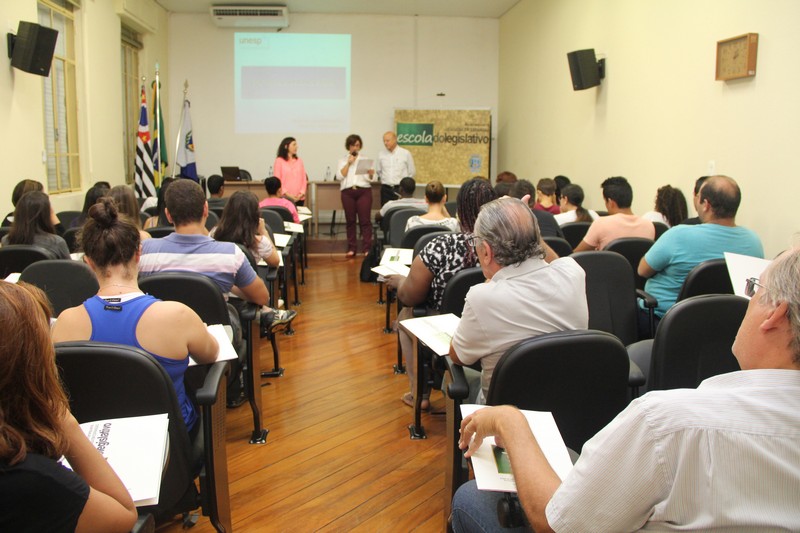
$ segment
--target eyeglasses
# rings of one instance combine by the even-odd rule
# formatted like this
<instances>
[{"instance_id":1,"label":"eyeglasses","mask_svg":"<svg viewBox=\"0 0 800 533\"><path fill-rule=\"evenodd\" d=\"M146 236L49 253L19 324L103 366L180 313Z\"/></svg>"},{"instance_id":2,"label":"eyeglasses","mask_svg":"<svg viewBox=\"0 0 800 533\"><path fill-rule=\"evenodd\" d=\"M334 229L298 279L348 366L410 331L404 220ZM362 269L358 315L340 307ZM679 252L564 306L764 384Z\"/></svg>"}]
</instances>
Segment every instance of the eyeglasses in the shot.
<instances>
[{"instance_id":1,"label":"eyeglasses","mask_svg":"<svg viewBox=\"0 0 800 533\"><path fill-rule=\"evenodd\" d=\"M477 246L478 242L484 240L484 239L474 234L467 236L467 241L474 250Z\"/></svg>"},{"instance_id":2,"label":"eyeglasses","mask_svg":"<svg viewBox=\"0 0 800 533\"><path fill-rule=\"evenodd\" d=\"M758 282L758 278L752 277L746 280L745 291L745 295L749 297L753 297L756 293L757 287L765 288L766 287Z\"/></svg>"}]
</instances>

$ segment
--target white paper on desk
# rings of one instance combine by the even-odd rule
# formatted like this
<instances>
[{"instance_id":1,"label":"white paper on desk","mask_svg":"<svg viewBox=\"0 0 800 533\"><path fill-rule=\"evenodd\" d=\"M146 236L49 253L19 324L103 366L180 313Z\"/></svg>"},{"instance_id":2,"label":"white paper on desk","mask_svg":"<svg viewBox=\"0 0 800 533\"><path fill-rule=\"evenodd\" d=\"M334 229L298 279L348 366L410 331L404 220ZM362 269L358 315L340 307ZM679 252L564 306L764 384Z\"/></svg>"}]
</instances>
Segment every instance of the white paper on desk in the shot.
<instances>
[{"instance_id":1,"label":"white paper on desk","mask_svg":"<svg viewBox=\"0 0 800 533\"><path fill-rule=\"evenodd\" d=\"M410 269L409 267L398 262L390 264L384 264L371 268L371 271L376 273L380 276L384 277L394 275L400 275L406 277L409 275Z\"/></svg>"},{"instance_id":2,"label":"white paper on desk","mask_svg":"<svg viewBox=\"0 0 800 533\"><path fill-rule=\"evenodd\" d=\"M81 429L90 441L98 450L124 484L136 506L154 505L158 503L160 487L167 449L168 435L168 414L163 414L103 420L80 424ZM70 467L65 458L62 463Z\"/></svg>"},{"instance_id":3,"label":"white paper on desk","mask_svg":"<svg viewBox=\"0 0 800 533\"><path fill-rule=\"evenodd\" d=\"M294 233L304 233L304 229L302 225L297 223L284 221L284 229L289 232Z\"/></svg>"},{"instance_id":4,"label":"white paper on desk","mask_svg":"<svg viewBox=\"0 0 800 533\"><path fill-rule=\"evenodd\" d=\"M72 260L83 261L84 253L85 252L77 252L69 254Z\"/></svg>"},{"instance_id":5,"label":"white paper on desk","mask_svg":"<svg viewBox=\"0 0 800 533\"><path fill-rule=\"evenodd\" d=\"M307 213L302 213L298 212L298 217L301 223L312 218L312 216L310 213L306 214Z\"/></svg>"},{"instance_id":6,"label":"white paper on desk","mask_svg":"<svg viewBox=\"0 0 800 533\"><path fill-rule=\"evenodd\" d=\"M4 280L5 281L11 283L17 283L21 275L21 273L17 272L13 273L9 273Z\"/></svg>"},{"instance_id":7,"label":"white paper on desk","mask_svg":"<svg viewBox=\"0 0 800 533\"><path fill-rule=\"evenodd\" d=\"M274 243L277 248L282 248L286 247L291 237L290 235L279 233L273 233Z\"/></svg>"},{"instance_id":8,"label":"white paper on desk","mask_svg":"<svg viewBox=\"0 0 800 533\"><path fill-rule=\"evenodd\" d=\"M543 453L553 469L562 481L573 466L566 446L551 413L523 410L522 411ZM495 453L505 453L496 448L494 437L487 437L471 458L477 486L481 490L512 492L517 492L513 474L504 468L503 473L499 471L498 462L495 458ZM470 404L461 404L461 412L463 418L486 406ZM507 465L507 454L501 464Z\"/></svg>"},{"instance_id":9,"label":"white paper on desk","mask_svg":"<svg viewBox=\"0 0 800 533\"><path fill-rule=\"evenodd\" d=\"M409 332L426 345L439 356L444 356L449 354L450 345L451 341L460 321L460 317L450 313L446 314L407 319L400 322Z\"/></svg>"},{"instance_id":10,"label":"white paper on desk","mask_svg":"<svg viewBox=\"0 0 800 533\"><path fill-rule=\"evenodd\" d=\"M384 252L381 258L380 264L385 265L399 262L400 264L411 265L413 260L413 249L397 248L387 248Z\"/></svg>"},{"instance_id":11,"label":"white paper on desk","mask_svg":"<svg viewBox=\"0 0 800 533\"><path fill-rule=\"evenodd\" d=\"M219 346L219 350L217 356L216 361L223 361L236 359L238 355L233 347L231 342L232 330L230 330L230 326L225 326L221 324L217 324L213 325L207 325L207 329L217 341ZM196 366L198 363L190 356L189 365L187 366Z\"/></svg>"},{"instance_id":12,"label":"white paper on desk","mask_svg":"<svg viewBox=\"0 0 800 533\"><path fill-rule=\"evenodd\" d=\"M765 259L727 252L725 252L724 256L735 295L744 297L749 299L744 292L747 279L752 277L759 278L763 273L772 261Z\"/></svg>"},{"instance_id":13,"label":"white paper on desk","mask_svg":"<svg viewBox=\"0 0 800 533\"><path fill-rule=\"evenodd\" d=\"M311 216L312 212L308 207L304 206L296 206L296 207L298 214L304 215L303 214Z\"/></svg>"},{"instance_id":14,"label":"white paper on desk","mask_svg":"<svg viewBox=\"0 0 800 533\"><path fill-rule=\"evenodd\" d=\"M355 174L358 175L368 174L368 172L374 168L374 160L370 159L359 159L358 162Z\"/></svg>"}]
</instances>

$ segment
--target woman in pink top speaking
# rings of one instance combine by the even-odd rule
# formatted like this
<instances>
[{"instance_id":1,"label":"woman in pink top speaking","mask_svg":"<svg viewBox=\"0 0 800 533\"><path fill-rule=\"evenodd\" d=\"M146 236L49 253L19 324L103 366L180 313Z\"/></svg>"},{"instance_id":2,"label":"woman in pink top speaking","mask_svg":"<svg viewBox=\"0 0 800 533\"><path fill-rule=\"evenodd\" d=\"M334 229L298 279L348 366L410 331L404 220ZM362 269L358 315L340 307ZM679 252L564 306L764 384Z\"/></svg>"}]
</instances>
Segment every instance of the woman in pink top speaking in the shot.
<instances>
[{"instance_id":1,"label":"woman in pink top speaking","mask_svg":"<svg viewBox=\"0 0 800 533\"><path fill-rule=\"evenodd\" d=\"M277 156L273 165L273 175L280 179L283 187L284 197L291 201L297 205L304 205L308 179L303 162L297 155L298 146L294 137L286 137L281 142L277 152Z\"/></svg>"}]
</instances>

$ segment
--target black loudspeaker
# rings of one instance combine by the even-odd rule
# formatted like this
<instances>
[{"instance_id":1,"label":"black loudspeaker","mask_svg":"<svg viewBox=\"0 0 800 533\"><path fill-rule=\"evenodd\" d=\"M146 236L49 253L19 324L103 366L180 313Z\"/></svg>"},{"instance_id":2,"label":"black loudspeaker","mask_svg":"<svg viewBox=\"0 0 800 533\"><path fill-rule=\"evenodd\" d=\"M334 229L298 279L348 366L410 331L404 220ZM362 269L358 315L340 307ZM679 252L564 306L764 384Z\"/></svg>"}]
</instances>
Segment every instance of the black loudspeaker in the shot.
<instances>
[{"instance_id":1,"label":"black loudspeaker","mask_svg":"<svg viewBox=\"0 0 800 533\"><path fill-rule=\"evenodd\" d=\"M604 59L598 63L596 58L594 49L585 49L571 52L567 54L570 71L574 90L583 90L599 85L604 73L603 74Z\"/></svg>"},{"instance_id":2,"label":"black loudspeaker","mask_svg":"<svg viewBox=\"0 0 800 533\"><path fill-rule=\"evenodd\" d=\"M59 31L34 23L20 21L16 37L9 35L9 54L11 58L11 65L16 68L34 74L47 77L50 70L55 47Z\"/></svg>"}]
</instances>

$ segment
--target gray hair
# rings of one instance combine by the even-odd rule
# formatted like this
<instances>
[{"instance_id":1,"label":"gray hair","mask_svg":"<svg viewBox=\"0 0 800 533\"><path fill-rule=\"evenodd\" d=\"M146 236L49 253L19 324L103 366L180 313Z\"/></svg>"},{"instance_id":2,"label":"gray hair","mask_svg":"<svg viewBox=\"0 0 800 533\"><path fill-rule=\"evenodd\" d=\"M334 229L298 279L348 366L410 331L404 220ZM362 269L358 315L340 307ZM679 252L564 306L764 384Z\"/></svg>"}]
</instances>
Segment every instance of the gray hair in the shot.
<instances>
[{"instance_id":1,"label":"gray hair","mask_svg":"<svg viewBox=\"0 0 800 533\"><path fill-rule=\"evenodd\" d=\"M793 351L793 362L800 365L800 249L796 248L785 252L775 259L767 271L762 281L765 287L763 301L771 305L776 305L784 301L788 307L788 318L793 335L789 348Z\"/></svg>"},{"instance_id":2,"label":"gray hair","mask_svg":"<svg viewBox=\"0 0 800 533\"><path fill-rule=\"evenodd\" d=\"M490 244L497 263L503 266L518 264L535 255L544 258L545 252L536 218L529 207L519 199L504 197L490 202L482 206L475 224L474 235Z\"/></svg>"}]
</instances>

